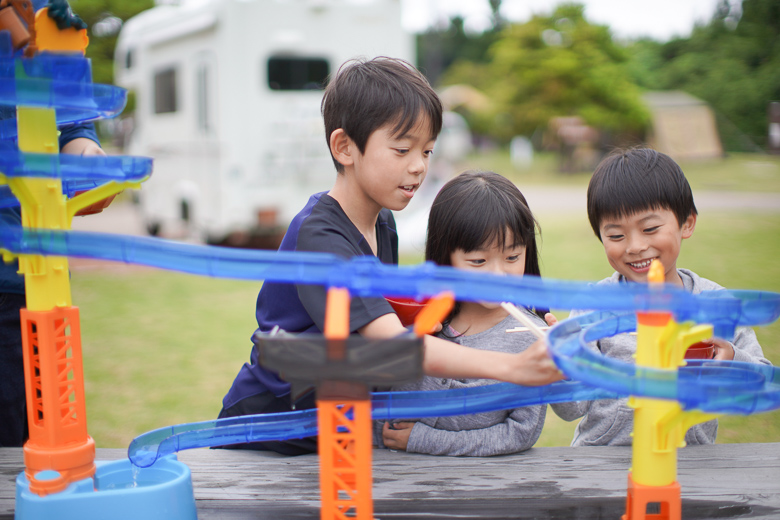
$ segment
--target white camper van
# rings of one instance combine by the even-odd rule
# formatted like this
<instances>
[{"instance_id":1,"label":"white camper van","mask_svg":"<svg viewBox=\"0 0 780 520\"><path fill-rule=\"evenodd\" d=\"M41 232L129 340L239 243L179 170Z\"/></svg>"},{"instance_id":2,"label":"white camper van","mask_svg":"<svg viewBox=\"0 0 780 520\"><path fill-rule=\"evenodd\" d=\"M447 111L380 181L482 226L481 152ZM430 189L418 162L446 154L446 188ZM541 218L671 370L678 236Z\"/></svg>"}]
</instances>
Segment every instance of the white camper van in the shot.
<instances>
[{"instance_id":1,"label":"white camper van","mask_svg":"<svg viewBox=\"0 0 780 520\"><path fill-rule=\"evenodd\" d=\"M154 173L138 195L147 228L153 234L231 243L238 245L252 233L276 235L304 205L310 193L331 188L336 172L327 149L320 109L323 81L345 61L356 56L393 56L413 62L414 38L402 30L400 0L186 0L178 5L159 5L127 21L118 38L115 59L115 82L135 93L136 105L125 154L154 157Z\"/></svg>"}]
</instances>

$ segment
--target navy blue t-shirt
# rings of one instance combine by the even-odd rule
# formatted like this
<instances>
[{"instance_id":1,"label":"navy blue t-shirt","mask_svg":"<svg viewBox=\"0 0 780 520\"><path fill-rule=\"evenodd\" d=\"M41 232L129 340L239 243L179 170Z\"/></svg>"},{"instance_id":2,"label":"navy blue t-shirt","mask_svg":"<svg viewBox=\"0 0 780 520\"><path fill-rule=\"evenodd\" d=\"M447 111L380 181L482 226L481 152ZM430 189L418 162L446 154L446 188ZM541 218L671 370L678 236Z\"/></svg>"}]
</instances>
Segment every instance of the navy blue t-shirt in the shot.
<instances>
[{"instance_id":1,"label":"navy blue t-shirt","mask_svg":"<svg viewBox=\"0 0 780 520\"><path fill-rule=\"evenodd\" d=\"M279 251L303 251L324 252L339 255L347 259L357 256L373 255L371 248L363 236L349 219L337 201L323 192L311 196L307 204L292 221L280 246ZM321 333L324 327L325 306L327 289L321 285L274 283L266 282L260 290L257 301L256 314L259 331L268 332L276 326L290 333ZM257 363L257 350L253 347L249 363L244 364L223 401L225 410L242 399L270 390L279 398L290 392L290 385L275 373L265 369ZM398 261L398 240L393 217L389 210L382 209L376 223L377 257L381 262L395 265ZM354 332L375 319L394 311L384 298L370 298L352 297L350 304L350 330Z\"/></svg>"}]
</instances>

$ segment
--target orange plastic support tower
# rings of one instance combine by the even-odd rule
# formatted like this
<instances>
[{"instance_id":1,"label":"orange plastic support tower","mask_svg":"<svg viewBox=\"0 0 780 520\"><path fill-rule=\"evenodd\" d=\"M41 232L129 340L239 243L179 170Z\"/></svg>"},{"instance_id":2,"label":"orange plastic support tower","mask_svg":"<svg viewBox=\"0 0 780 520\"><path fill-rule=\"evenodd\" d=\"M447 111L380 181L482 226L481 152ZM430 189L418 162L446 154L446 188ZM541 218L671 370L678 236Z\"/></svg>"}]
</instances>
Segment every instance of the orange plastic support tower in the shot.
<instances>
[{"instance_id":1,"label":"orange plastic support tower","mask_svg":"<svg viewBox=\"0 0 780 520\"><path fill-rule=\"evenodd\" d=\"M30 438L24 447L24 460L31 491L42 496L64 490L70 483L90 477L95 473L95 443L87 433L81 345L78 307L64 307L46 311L21 310L22 341L25 349L24 364Z\"/></svg>"},{"instance_id":2,"label":"orange plastic support tower","mask_svg":"<svg viewBox=\"0 0 780 520\"><path fill-rule=\"evenodd\" d=\"M371 404L369 399L346 399L331 395L321 395L318 388L318 428L319 432L318 447L320 462L321 520L345 520L350 517L362 520L373 520L372 483L372 456ZM346 340L349 334L349 294L345 288L330 288L328 294L326 310L325 337L335 342L329 346L328 358L333 361L343 359L346 354L343 343L337 340ZM365 388L363 394L369 395Z\"/></svg>"},{"instance_id":3,"label":"orange plastic support tower","mask_svg":"<svg viewBox=\"0 0 780 520\"><path fill-rule=\"evenodd\" d=\"M321 520L343 520L350 518L373 520L372 483L371 407L369 400L360 400L341 404L337 401L325 400L318 400L319 455L320 459Z\"/></svg>"},{"instance_id":4,"label":"orange plastic support tower","mask_svg":"<svg viewBox=\"0 0 780 520\"><path fill-rule=\"evenodd\" d=\"M681 520L681 491L680 484L676 481L667 486L646 486L635 483L629 473L627 491L626 514L622 516L622 520ZM648 505L657 505L659 512L648 513Z\"/></svg>"}]
</instances>

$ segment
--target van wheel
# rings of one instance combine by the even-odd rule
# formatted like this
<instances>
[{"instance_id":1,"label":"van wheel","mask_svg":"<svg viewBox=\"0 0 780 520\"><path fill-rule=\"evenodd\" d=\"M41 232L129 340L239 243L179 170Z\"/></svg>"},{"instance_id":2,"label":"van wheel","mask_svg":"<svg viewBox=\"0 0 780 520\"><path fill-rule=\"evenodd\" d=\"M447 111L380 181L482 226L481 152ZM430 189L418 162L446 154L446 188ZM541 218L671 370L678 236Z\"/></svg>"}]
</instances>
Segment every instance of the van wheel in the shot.
<instances>
[{"instance_id":1,"label":"van wheel","mask_svg":"<svg viewBox=\"0 0 780 520\"><path fill-rule=\"evenodd\" d=\"M146 229L149 235L154 236L159 236L161 229L161 224L158 222L150 222L146 224Z\"/></svg>"}]
</instances>

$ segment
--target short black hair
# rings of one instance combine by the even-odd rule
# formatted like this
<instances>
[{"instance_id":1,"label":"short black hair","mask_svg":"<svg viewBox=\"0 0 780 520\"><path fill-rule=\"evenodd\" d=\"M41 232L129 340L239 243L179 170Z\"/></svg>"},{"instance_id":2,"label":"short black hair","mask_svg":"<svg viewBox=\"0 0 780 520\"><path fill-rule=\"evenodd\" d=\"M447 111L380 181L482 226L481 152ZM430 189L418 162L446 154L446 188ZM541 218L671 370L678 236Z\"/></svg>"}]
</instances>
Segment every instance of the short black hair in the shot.
<instances>
[{"instance_id":1,"label":"short black hair","mask_svg":"<svg viewBox=\"0 0 780 520\"><path fill-rule=\"evenodd\" d=\"M675 214L678 223L681 227L689 216L698 214L689 183L678 164L667 155L652 149L644 148L634 148L614 151L599 163L590 180L587 192L587 209L589 221L596 236L601 240L600 226L604 219L627 217L641 211L656 209L668 209Z\"/></svg>"},{"instance_id":2,"label":"short black hair","mask_svg":"<svg viewBox=\"0 0 780 520\"><path fill-rule=\"evenodd\" d=\"M330 148L330 135L340 127L354 141L361 153L365 153L365 148L371 133L390 122L395 124L392 133L397 136L405 134L423 120L429 124L432 140L441 132L443 108L440 99L427 80L415 67L403 60L385 57L378 57L370 60L359 58L344 63L326 87L321 107L325 125L326 141ZM337 171L342 172L344 167L333 157Z\"/></svg>"},{"instance_id":3,"label":"short black hair","mask_svg":"<svg viewBox=\"0 0 780 520\"><path fill-rule=\"evenodd\" d=\"M524 275L541 276L536 236L539 231L539 226L532 213L524 196L514 183L494 172L471 170L463 173L447 182L441 189L433 201L429 216L424 260L447 266L451 266L451 254L457 250L468 252L492 245L497 242L503 246L506 242L507 232L511 232L515 245L526 246ZM457 304L444 324L448 324L460 310ZM543 317L546 310L540 310L536 313Z\"/></svg>"}]
</instances>

